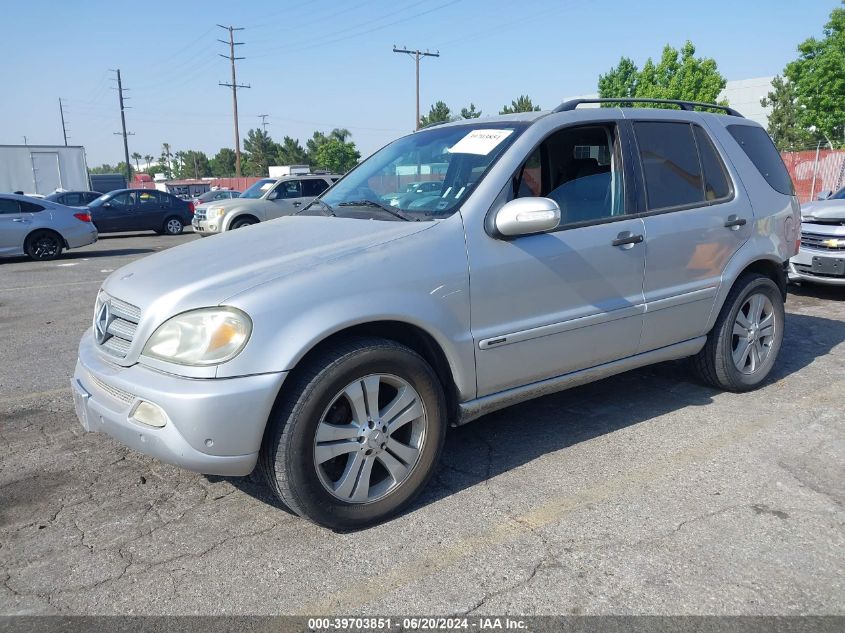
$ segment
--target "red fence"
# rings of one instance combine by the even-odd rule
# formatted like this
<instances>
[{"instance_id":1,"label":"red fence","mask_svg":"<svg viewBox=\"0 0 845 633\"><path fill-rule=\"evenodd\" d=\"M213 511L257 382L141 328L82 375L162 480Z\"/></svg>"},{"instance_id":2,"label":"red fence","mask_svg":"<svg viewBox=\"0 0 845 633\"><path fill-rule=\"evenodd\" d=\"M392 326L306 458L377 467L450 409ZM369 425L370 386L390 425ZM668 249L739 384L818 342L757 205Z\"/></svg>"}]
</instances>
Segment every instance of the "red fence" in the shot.
<instances>
[{"instance_id":1,"label":"red fence","mask_svg":"<svg viewBox=\"0 0 845 633\"><path fill-rule=\"evenodd\" d=\"M816 150L792 152L782 153L782 157L791 177L800 201L804 203L818 196L820 192L827 190L835 191L845 185L845 151L839 150L821 150L816 162Z\"/></svg>"}]
</instances>

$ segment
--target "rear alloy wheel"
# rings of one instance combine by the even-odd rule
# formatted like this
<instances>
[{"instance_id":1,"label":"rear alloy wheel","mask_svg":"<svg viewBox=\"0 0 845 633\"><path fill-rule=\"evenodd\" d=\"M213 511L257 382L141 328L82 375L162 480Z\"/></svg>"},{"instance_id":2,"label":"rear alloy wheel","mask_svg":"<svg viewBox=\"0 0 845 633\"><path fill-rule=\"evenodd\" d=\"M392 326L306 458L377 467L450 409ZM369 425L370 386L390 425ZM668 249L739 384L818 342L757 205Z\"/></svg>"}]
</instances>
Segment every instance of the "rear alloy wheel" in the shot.
<instances>
[{"instance_id":1,"label":"rear alloy wheel","mask_svg":"<svg viewBox=\"0 0 845 633\"><path fill-rule=\"evenodd\" d=\"M402 511L425 486L433 471L442 447L446 428L445 398L437 376L425 360L409 348L387 339L357 338L333 346L316 355L286 381L268 424L259 462L269 486L288 508L300 515L333 529L354 529L380 522Z\"/></svg>"},{"instance_id":2,"label":"rear alloy wheel","mask_svg":"<svg viewBox=\"0 0 845 633\"><path fill-rule=\"evenodd\" d=\"M751 390L760 385L769 375L776 359L783 340L785 319L783 297L779 288L770 278L757 274L746 274L739 279L729 294L704 347L693 359L693 366L702 379L716 388L738 392Z\"/></svg>"},{"instance_id":3,"label":"rear alloy wheel","mask_svg":"<svg viewBox=\"0 0 845 633\"><path fill-rule=\"evenodd\" d=\"M179 218L175 217L169 217L164 224L164 233L171 235L178 235L182 233L184 226L182 222Z\"/></svg>"},{"instance_id":4,"label":"rear alloy wheel","mask_svg":"<svg viewBox=\"0 0 845 633\"><path fill-rule=\"evenodd\" d=\"M63 247L63 241L59 235L51 231L35 231L28 239L25 246L25 250L28 256L33 260L42 261L52 260L56 258L61 254Z\"/></svg>"}]
</instances>

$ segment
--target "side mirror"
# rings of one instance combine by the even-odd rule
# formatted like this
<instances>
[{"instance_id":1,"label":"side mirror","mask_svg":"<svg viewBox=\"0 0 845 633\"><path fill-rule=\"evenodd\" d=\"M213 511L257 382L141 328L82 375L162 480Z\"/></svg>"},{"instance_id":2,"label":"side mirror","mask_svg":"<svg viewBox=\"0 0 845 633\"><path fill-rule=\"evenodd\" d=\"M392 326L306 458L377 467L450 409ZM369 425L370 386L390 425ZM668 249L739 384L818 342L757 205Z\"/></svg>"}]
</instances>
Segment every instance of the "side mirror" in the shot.
<instances>
[{"instance_id":1,"label":"side mirror","mask_svg":"<svg viewBox=\"0 0 845 633\"><path fill-rule=\"evenodd\" d=\"M511 237L541 233L553 230L558 227L561 217L560 209L557 203L549 198L537 197L526 197L512 200L501 207L495 215L495 227L500 234L507 237Z\"/></svg>"},{"instance_id":2,"label":"side mirror","mask_svg":"<svg viewBox=\"0 0 845 633\"><path fill-rule=\"evenodd\" d=\"M268 194L267 199L268 200L273 201L279 198L279 193L281 193L277 190L273 190Z\"/></svg>"},{"instance_id":3,"label":"side mirror","mask_svg":"<svg viewBox=\"0 0 845 633\"><path fill-rule=\"evenodd\" d=\"M105 202L102 206L105 208L112 208L112 203L110 202Z\"/></svg>"},{"instance_id":4,"label":"side mirror","mask_svg":"<svg viewBox=\"0 0 845 633\"><path fill-rule=\"evenodd\" d=\"M826 200L830 198L832 194L832 190L827 190L820 192L817 197L818 200Z\"/></svg>"}]
</instances>

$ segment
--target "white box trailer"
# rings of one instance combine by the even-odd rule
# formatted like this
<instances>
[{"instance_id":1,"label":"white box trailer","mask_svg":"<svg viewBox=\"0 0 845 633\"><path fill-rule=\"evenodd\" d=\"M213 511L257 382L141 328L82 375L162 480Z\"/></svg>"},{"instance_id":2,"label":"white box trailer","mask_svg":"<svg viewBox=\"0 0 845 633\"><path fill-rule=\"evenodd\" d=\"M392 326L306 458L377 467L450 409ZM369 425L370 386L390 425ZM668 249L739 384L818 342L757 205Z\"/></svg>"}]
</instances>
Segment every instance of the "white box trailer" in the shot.
<instances>
[{"instance_id":1,"label":"white box trailer","mask_svg":"<svg viewBox=\"0 0 845 633\"><path fill-rule=\"evenodd\" d=\"M309 165L283 165L279 166L268 166L268 174L270 178L279 178L287 176L300 175L305 175L309 174L311 170Z\"/></svg>"},{"instance_id":2,"label":"white box trailer","mask_svg":"<svg viewBox=\"0 0 845 633\"><path fill-rule=\"evenodd\" d=\"M5 192L22 191L26 194L36 194L47 195L59 189L70 190L90 190L88 172L84 148L80 146L10 145L0 145L0 191Z\"/></svg>"}]
</instances>

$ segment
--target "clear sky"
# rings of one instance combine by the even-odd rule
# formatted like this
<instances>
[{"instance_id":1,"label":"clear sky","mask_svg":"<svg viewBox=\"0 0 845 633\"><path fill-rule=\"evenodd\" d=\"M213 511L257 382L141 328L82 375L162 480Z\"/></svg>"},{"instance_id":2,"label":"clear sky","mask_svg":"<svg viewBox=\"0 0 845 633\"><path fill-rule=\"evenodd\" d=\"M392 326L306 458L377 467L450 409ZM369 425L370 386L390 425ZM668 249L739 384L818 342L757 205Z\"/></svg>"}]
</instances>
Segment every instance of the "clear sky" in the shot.
<instances>
[{"instance_id":1,"label":"clear sky","mask_svg":"<svg viewBox=\"0 0 845 633\"><path fill-rule=\"evenodd\" d=\"M131 151L158 156L165 141L175 150L199 149L211 155L233 145L231 92L217 83L229 80L229 62L217 55L229 51L216 40L228 36L216 23L247 27L240 34L238 80L253 87L239 92L241 134L260 124L259 114L268 114L268 131L278 142L286 134L304 141L316 130L348 127L364 156L414 127L414 61L391 51L393 45L441 51L441 58L426 58L421 65L421 107L424 113L435 100L442 99L456 112L473 101L485 114L493 114L520 94L527 94L545 109L555 106L564 96L595 92L597 78L626 54L641 65L648 56L658 57L666 42L676 47L691 38L701 55L713 57L728 80L775 75L794 57L797 44L808 36L819 35L835 0L518 0L262 0L148 1L138 2L4 0L0 46L4 89L0 104L0 144L48 144L62 143L57 98L64 98L71 143L86 146L89 165L115 164L123 158L117 97L109 69L120 68L131 99L127 115Z\"/></svg>"}]
</instances>

